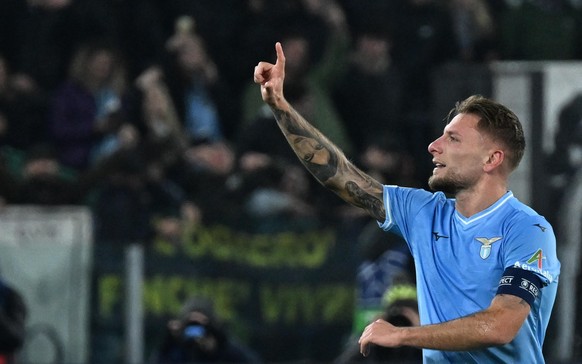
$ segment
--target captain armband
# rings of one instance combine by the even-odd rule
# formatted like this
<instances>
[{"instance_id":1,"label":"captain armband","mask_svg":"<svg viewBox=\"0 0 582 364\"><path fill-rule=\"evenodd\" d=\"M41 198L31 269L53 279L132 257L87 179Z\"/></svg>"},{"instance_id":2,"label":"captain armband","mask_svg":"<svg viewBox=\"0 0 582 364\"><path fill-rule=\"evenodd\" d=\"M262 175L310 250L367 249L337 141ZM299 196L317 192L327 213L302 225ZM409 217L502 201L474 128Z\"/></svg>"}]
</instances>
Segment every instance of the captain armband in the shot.
<instances>
[{"instance_id":1,"label":"captain armband","mask_svg":"<svg viewBox=\"0 0 582 364\"><path fill-rule=\"evenodd\" d=\"M531 271L518 268L510 267L505 270L499 282L497 294L507 294L517 296L523 299L531 306L540 293L540 290L543 285L542 281L538 275Z\"/></svg>"}]
</instances>

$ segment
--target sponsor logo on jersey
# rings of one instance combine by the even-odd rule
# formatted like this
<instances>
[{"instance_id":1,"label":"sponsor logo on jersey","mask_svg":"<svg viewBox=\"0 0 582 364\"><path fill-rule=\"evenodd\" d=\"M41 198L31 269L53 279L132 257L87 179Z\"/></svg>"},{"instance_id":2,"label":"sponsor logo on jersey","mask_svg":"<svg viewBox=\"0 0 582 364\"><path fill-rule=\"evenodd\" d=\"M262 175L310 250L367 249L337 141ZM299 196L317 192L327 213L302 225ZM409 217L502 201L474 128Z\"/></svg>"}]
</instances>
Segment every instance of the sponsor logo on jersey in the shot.
<instances>
[{"instance_id":1,"label":"sponsor logo on jersey","mask_svg":"<svg viewBox=\"0 0 582 364\"><path fill-rule=\"evenodd\" d=\"M552 274L547 270L542 270L541 268L533 267L532 266L527 264L528 263L522 263L518 261L514 262L514 267L526 270L535 272L540 274L546 278L551 282L555 279L554 278Z\"/></svg>"},{"instance_id":2,"label":"sponsor logo on jersey","mask_svg":"<svg viewBox=\"0 0 582 364\"><path fill-rule=\"evenodd\" d=\"M476 240L482 244L479 255L482 259L486 259L490 256L491 250L491 245L496 242L502 239L502 237L484 238L486 237L479 237L474 239Z\"/></svg>"},{"instance_id":3,"label":"sponsor logo on jersey","mask_svg":"<svg viewBox=\"0 0 582 364\"><path fill-rule=\"evenodd\" d=\"M543 259L545 259L547 258L543 256L543 252L541 248L540 248L531 256L527 262L527 264L531 264L537 261L537 266L539 270L543 269Z\"/></svg>"}]
</instances>

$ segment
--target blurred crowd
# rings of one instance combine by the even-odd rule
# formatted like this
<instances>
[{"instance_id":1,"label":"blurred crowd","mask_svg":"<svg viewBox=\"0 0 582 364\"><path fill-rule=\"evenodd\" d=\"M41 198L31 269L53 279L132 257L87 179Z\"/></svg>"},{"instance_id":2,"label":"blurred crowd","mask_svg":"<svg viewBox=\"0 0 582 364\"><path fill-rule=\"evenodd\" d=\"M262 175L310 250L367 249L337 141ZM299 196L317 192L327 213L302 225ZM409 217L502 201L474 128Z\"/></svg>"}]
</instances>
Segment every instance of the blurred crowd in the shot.
<instances>
[{"instance_id":1,"label":"blurred crowd","mask_svg":"<svg viewBox=\"0 0 582 364\"><path fill-rule=\"evenodd\" d=\"M360 218L359 212L345 206L315 183L292 154L250 75L259 60L274 60L274 43L281 40L287 57L286 96L294 106L344 150L359 166L384 183L423 187L426 180L426 146L434 134L433 104L438 95L431 83L434 70L449 64L485 64L495 60L582 59L581 2L573 0L292 0L278 1L256 0L3 0L0 4L0 196L1 204L88 205L94 214L96 241L147 243L157 236L176 240L187 226L198 224L224 224L257 232L312 228Z\"/></svg>"},{"instance_id":2,"label":"blurred crowd","mask_svg":"<svg viewBox=\"0 0 582 364\"><path fill-rule=\"evenodd\" d=\"M266 233L327 227L354 228L362 255L357 277L360 325L369 320L368 313L387 315L396 308L385 303L385 290L403 277L411 278L410 258L403 241L395 240L386 245L373 221L317 184L294 156L252 79L253 67L260 61L275 61L275 41L281 41L286 55L286 96L295 108L346 152L357 165L383 183L425 188L431 162L425 147L442 128L441 119L445 117L453 97L464 98L475 89L463 84L452 91L452 76L476 87L483 67L495 60L582 60L582 1L576 0L40 0L0 0L0 205L29 204L49 206L84 205L92 210L96 242L150 244L158 239L177 243L197 225L224 224L243 231ZM168 337L160 352L159 362L178 362L188 355L215 357L215 347L228 347L228 353L248 356L212 324L208 311L199 323L187 310L179 330L169 328ZM379 362L389 356L418 360L418 352L374 353ZM337 363L359 357L356 346L347 348ZM173 345L187 333L187 349ZM407 302L395 317L410 309Z\"/></svg>"}]
</instances>

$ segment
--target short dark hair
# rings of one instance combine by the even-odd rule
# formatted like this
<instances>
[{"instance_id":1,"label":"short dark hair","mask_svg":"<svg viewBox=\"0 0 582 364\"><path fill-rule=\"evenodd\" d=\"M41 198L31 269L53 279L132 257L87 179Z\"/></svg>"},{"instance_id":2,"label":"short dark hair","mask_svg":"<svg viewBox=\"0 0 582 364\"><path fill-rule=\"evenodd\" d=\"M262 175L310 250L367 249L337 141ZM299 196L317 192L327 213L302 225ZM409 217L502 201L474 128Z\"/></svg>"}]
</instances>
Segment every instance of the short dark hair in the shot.
<instances>
[{"instance_id":1,"label":"short dark hair","mask_svg":"<svg viewBox=\"0 0 582 364\"><path fill-rule=\"evenodd\" d=\"M453 116L461 113L477 115L480 119L478 123L479 130L483 131L497 141L501 142L507 149L505 154L510 170L514 170L519 164L524 154L526 144L523 129L521 123L515 113L505 106L495 101L480 95L473 95L461 101L457 102L454 108L449 115L449 122Z\"/></svg>"}]
</instances>

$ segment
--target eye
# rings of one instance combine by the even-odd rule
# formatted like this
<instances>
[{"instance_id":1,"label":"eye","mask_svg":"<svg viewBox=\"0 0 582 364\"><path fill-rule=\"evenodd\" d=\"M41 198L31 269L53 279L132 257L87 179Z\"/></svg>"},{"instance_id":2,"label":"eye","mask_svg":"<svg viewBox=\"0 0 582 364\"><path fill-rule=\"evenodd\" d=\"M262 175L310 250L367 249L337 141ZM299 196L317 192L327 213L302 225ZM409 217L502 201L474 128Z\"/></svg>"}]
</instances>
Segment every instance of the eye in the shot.
<instances>
[{"instance_id":1,"label":"eye","mask_svg":"<svg viewBox=\"0 0 582 364\"><path fill-rule=\"evenodd\" d=\"M313 159L314 155L313 153L308 153L303 156L303 160L309 162Z\"/></svg>"},{"instance_id":2,"label":"eye","mask_svg":"<svg viewBox=\"0 0 582 364\"><path fill-rule=\"evenodd\" d=\"M315 145L315 149L317 150L321 150L325 148L324 147L323 145L318 143L319 144Z\"/></svg>"},{"instance_id":3,"label":"eye","mask_svg":"<svg viewBox=\"0 0 582 364\"><path fill-rule=\"evenodd\" d=\"M456 137L451 135L449 135L448 139L453 142L457 142L460 140Z\"/></svg>"}]
</instances>

